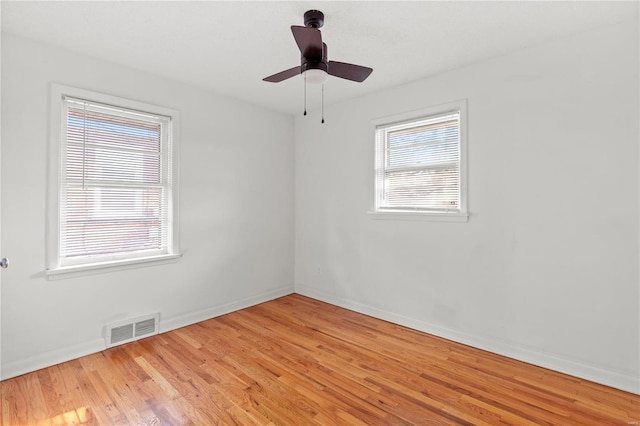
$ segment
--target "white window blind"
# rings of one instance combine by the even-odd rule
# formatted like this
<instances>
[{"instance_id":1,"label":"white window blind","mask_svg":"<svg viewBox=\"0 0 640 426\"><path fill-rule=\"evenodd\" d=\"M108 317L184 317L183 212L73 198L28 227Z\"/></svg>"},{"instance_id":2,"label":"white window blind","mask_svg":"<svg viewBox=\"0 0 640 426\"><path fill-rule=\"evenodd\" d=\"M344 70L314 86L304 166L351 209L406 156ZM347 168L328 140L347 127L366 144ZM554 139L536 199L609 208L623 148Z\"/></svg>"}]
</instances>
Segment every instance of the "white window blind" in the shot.
<instances>
[{"instance_id":1,"label":"white window blind","mask_svg":"<svg viewBox=\"0 0 640 426\"><path fill-rule=\"evenodd\" d=\"M401 212L462 213L461 168L461 110L454 110L400 122L386 123L378 126L376 132L376 192L375 207L377 212Z\"/></svg>"},{"instance_id":2,"label":"white window blind","mask_svg":"<svg viewBox=\"0 0 640 426\"><path fill-rule=\"evenodd\" d=\"M172 197L171 118L65 96L62 102L61 169L59 195L59 266L88 264L149 257L171 253L172 241L171 210Z\"/></svg>"}]
</instances>

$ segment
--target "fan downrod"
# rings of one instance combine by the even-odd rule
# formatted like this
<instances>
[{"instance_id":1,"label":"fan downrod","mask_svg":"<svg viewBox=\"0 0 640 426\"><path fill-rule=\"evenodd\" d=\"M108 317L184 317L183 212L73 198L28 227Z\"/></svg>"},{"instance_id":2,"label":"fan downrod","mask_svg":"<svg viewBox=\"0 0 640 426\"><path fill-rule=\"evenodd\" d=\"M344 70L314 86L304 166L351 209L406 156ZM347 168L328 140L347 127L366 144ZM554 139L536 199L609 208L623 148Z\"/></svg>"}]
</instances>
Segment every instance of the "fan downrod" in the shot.
<instances>
[{"instance_id":1,"label":"fan downrod","mask_svg":"<svg viewBox=\"0 0 640 426\"><path fill-rule=\"evenodd\" d=\"M317 10L310 10L304 13L304 23L305 27L320 28L324 25L324 15L321 11Z\"/></svg>"}]
</instances>

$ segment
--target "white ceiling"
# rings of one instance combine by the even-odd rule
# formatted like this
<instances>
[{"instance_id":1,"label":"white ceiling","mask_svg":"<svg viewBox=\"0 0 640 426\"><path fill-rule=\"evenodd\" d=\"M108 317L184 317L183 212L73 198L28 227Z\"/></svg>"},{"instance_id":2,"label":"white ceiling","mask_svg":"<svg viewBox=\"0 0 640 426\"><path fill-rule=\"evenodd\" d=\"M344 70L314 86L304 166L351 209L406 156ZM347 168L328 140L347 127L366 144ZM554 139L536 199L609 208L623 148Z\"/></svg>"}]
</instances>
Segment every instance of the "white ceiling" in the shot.
<instances>
[{"instance_id":1,"label":"white ceiling","mask_svg":"<svg viewBox=\"0 0 640 426\"><path fill-rule=\"evenodd\" d=\"M213 1L83 1L68 2L1 1L2 31L15 34L173 79L285 113L298 114L302 111L303 81L299 76L277 84L264 82L262 78L299 64L299 52L290 30L290 25L302 25L305 10L318 9L325 13L325 24L322 30L323 39L328 45L329 59L373 67L374 72L364 83L356 83L331 77L325 87L326 105L405 83L556 38L638 16L638 2L590 1L503 1L499 2L421 1L404 2L358 1L267 1L253 2ZM317 99L318 87L309 87L309 100Z\"/></svg>"}]
</instances>

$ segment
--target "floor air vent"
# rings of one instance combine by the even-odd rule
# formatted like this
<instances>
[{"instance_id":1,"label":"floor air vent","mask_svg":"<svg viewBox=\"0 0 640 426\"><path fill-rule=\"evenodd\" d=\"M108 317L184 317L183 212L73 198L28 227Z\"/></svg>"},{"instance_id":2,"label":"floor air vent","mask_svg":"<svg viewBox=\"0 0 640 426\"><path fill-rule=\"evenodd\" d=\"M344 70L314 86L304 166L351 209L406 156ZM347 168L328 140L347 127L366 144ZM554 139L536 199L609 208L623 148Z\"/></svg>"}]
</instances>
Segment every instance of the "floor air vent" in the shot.
<instances>
[{"instance_id":1,"label":"floor air vent","mask_svg":"<svg viewBox=\"0 0 640 426\"><path fill-rule=\"evenodd\" d=\"M113 323L106 325L106 343L107 347L111 347L137 340L153 335L158 334L158 329L159 313L154 314Z\"/></svg>"}]
</instances>

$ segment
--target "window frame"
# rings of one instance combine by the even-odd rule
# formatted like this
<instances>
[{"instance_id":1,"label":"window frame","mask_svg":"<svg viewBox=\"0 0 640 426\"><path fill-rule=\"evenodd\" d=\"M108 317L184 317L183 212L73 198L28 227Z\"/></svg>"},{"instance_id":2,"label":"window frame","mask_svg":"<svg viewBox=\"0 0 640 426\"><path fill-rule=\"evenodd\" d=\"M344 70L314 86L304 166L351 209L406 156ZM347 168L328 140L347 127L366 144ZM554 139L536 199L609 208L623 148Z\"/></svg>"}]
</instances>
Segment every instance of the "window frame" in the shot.
<instances>
[{"instance_id":1,"label":"window frame","mask_svg":"<svg viewBox=\"0 0 640 426\"><path fill-rule=\"evenodd\" d=\"M373 180L370 207L368 214L375 219L467 222L469 217L467 203L467 100L463 99L412 111L379 118L371 120L374 127L375 141ZM460 186L459 190L460 200L459 208L454 211L419 209L421 208L407 209L380 208L380 198L379 177L380 169L386 162L384 146L386 141L384 134L386 129L402 126L410 127L415 123L417 128L418 123L454 112L459 112L459 172Z\"/></svg>"},{"instance_id":2,"label":"window frame","mask_svg":"<svg viewBox=\"0 0 640 426\"><path fill-rule=\"evenodd\" d=\"M83 89L52 83L50 93L50 127L48 161L49 165L47 196L46 263L45 274L48 279L57 279L175 262L181 257L179 243L179 152L180 114L177 110ZM63 132L67 125L63 121L63 114L66 108L64 98L73 98L126 110L143 112L148 114L169 117L170 121L165 135L168 139L166 145L170 161L171 186L169 187L168 216L168 230L170 237L167 247L167 253L152 255L145 257L114 256L110 259L91 263L73 263L63 264L60 254L61 234L61 187L64 177L66 136Z\"/></svg>"}]
</instances>

